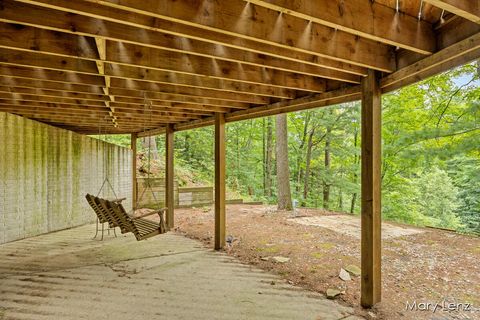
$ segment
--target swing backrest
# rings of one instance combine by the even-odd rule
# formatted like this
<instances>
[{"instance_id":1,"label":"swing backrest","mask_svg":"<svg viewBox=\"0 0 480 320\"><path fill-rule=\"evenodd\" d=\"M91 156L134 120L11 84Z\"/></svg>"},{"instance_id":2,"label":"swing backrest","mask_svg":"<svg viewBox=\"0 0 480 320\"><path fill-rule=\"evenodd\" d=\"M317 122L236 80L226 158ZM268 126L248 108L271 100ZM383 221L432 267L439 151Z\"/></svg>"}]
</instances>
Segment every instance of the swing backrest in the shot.
<instances>
[{"instance_id":1,"label":"swing backrest","mask_svg":"<svg viewBox=\"0 0 480 320\"><path fill-rule=\"evenodd\" d=\"M109 213L113 218L122 231L122 233L131 232L135 234L136 228L134 224L121 203L117 203L112 201L109 201L104 199L100 199L103 206L106 207Z\"/></svg>"},{"instance_id":2,"label":"swing backrest","mask_svg":"<svg viewBox=\"0 0 480 320\"><path fill-rule=\"evenodd\" d=\"M98 205L98 206L102 208L107 218L112 225L117 226L120 228L122 233L125 233L131 231L127 229L126 229L124 225L114 212L110 205L111 202L107 200L97 197L95 197L95 201Z\"/></svg>"},{"instance_id":3,"label":"swing backrest","mask_svg":"<svg viewBox=\"0 0 480 320\"><path fill-rule=\"evenodd\" d=\"M91 208L93 209L97 216L100 223L103 223L110 222L105 213L104 209L96 203L95 198L93 195L87 194L85 197Z\"/></svg>"}]
</instances>

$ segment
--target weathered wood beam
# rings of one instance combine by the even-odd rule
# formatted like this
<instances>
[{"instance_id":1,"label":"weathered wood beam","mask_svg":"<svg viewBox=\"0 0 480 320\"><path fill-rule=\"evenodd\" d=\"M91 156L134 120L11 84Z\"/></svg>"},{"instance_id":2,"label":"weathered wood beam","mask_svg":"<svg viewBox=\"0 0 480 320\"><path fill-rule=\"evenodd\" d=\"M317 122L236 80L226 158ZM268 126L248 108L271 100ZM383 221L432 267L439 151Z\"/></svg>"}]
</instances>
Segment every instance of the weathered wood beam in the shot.
<instances>
[{"instance_id":1,"label":"weathered wood beam","mask_svg":"<svg viewBox=\"0 0 480 320\"><path fill-rule=\"evenodd\" d=\"M311 95L305 97L289 100L282 101L267 105L255 107L245 110L231 112L225 114L225 120L227 123L237 121L279 114L281 113L292 112L316 108L358 100L361 98L361 89L359 85L349 87L323 93ZM207 126L214 125L215 117L207 117L202 119L183 122L174 125L174 130L179 131L188 130ZM164 128L158 128L151 131L142 132L142 136L154 135L163 132Z\"/></svg>"},{"instance_id":2,"label":"weathered wood beam","mask_svg":"<svg viewBox=\"0 0 480 320\"><path fill-rule=\"evenodd\" d=\"M79 94L68 95L62 91L44 92L47 90L29 90L29 88L8 87L0 86L0 99L8 99L28 101L37 101L43 103L58 103L66 105L80 105L84 107L98 107L103 106L104 99L92 99ZM195 115L212 115L213 112L221 112L225 113L229 109L205 105L193 105L181 103L161 102L154 100L150 100L153 114L159 111L165 111L175 113L183 113ZM116 98L116 102L110 102L111 107L127 110L135 110L145 112L145 102L134 99L124 98Z\"/></svg>"},{"instance_id":3,"label":"weathered wood beam","mask_svg":"<svg viewBox=\"0 0 480 320\"><path fill-rule=\"evenodd\" d=\"M184 95L145 90L149 89L157 88L148 84L142 87L142 83L135 86L135 89L126 88L129 82L123 81L116 82L114 78L113 84L118 85L123 85L126 87L111 87L110 91L116 98L118 102L132 103L143 102L145 97L153 102L164 103L177 103L191 105L204 105L212 107L212 111L217 112L227 112L230 108L235 109L248 109L249 103L224 100L213 98L197 96L189 96L187 91ZM28 69L19 69L19 67L0 66L0 84L4 86L27 88L57 91L78 94L84 94L100 96L104 95L102 90L98 87L94 85L85 85L73 83L45 80L49 73L53 75L58 73L45 69L42 77L36 77L34 72L29 74ZM11 75L18 70L21 75ZM258 103L264 100L252 100ZM38 69L31 69L32 71Z\"/></svg>"},{"instance_id":4,"label":"weathered wood beam","mask_svg":"<svg viewBox=\"0 0 480 320\"><path fill-rule=\"evenodd\" d=\"M174 204L175 206L174 197L174 135L173 126L169 124L166 125L165 146L166 153L165 164L165 203L167 210L166 224L168 229L171 230L174 228Z\"/></svg>"},{"instance_id":5,"label":"weathered wood beam","mask_svg":"<svg viewBox=\"0 0 480 320\"><path fill-rule=\"evenodd\" d=\"M457 15L461 17L469 20L478 24L480 24L480 4L478 0L424 0L427 2L437 7Z\"/></svg>"},{"instance_id":6,"label":"weathered wood beam","mask_svg":"<svg viewBox=\"0 0 480 320\"><path fill-rule=\"evenodd\" d=\"M344 62L388 72L395 70L395 63L392 50L389 46L327 27L292 16L287 15L240 0L230 0L226 6L223 2L183 1L175 1L169 0L160 2L154 1L115 0L101 1L93 0L93 2L121 9L217 32L257 41L273 46L307 53ZM279 32L264 32L270 30L273 26ZM206 14L199 15L200 10ZM326 41L332 45L325 46Z\"/></svg>"},{"instance_id":7,"label":"weathered wood beam","mask_svg":"<svg viewBox=\"0 0 480 320\"><path fill-rule=\"evenodd\" d=\"M132 172L132 181L131 179L132 187L132 209L135 210L137 209L137 155L137 134L135 133L131 133L130 143L130 147L132 151L132 164L131 168Z\"/></svg>"},{"instance_id":8,"label":"weathered wood beam","mask_svg":"<svg viewBox=\"0 0 480 320\"><path fill-rule=\"evenodd\" d=\"M47 102L30 101L6 99L0 99L0 106L6 106L19 109L26 109L44 110L46 113L59 111L69 113L90 113L92 114L100 112L109 112L102 106L86 106L70 105ZM173 112L167 109L161 110L157 110L151 113L140 109L134 109L136 110L122 108L118 108L117 116L123 116L136 117L142 121L151 119L155 120L170 119L185 120L190 119L190 120L202 118L203 114L194 114L177 112Z\"/></svg>"},{"instance_id":9,"label":"weathered wood beam","mask_svg":"<svg viewBox=\"0 0 480 320\"><path fill-rule=\"evenodd\" d=\"M99 50L99 56L91 48L92 42L88 36L72 34L70 29L62 30L66 33L26 26L20 29L12 23L0 23L0 46L21 49L30 51L47 52L63 56L80 57L87 59L98 59L97 64L100 74L103 74L104 66L102 62L109 62L155 69L166 69L182 72L182 64L167 60L162 57L192 60L197 63L208 65L215 63L218 70L226 70L239 69L243 72L260 68L269 72L280 71L288 75L292 73L356 83L360 83L360 77L353 74L267 56L262 56L251 54L242 50L223 47L219 45L196 40L169 36L159 33L155 33L143 42L118 42L110 37L101 37L95 36L95 41ZM182 45L184 50L172 50L172 47ZM210 55L204 54L205 47L209 47ZM160 46L158 41L164 41Z\"/></svg>"},{"instance_id":10,"label":"weathered wood beam","mask_svg":"<svg viewBox=\"0 0 480 320\"><path fill-rule=\"evenodd\" d=\"M292 100L282 101L264 106L254 107L249 109L227 113L225 116L226 122L231 122L267 116L275 115L283 113L299 111L316 108L353 101L360 99L360 86L353 86L319 94L312 95Z\"/></svg>"},{"instance_id":11,"label":"weathered wood beam","mask_svg":"<svg viewBox=\"0 0 480 320\"><path fill-rule=\"evenodd\" d=\"M369 308L381 301L381 93L378 74L372 70L362 83L361 133L362 144L361 145L361 274L361 306Z\"/></svg>"},{"instance_id":12,"label":"weathered wood beam","mask_svg":"<svg viewBox=\"0 0 480 320\"><path fill-rule=\"evenodd\" d=\"M381 81L381 85L383 92L388 92L399 88L425 79L430 76L446 71L452 68L480 58L480 32L470 37L454 44L444 49L421 60L405 67L385 77Z\"/></svg>"},{"instance_id":13,"label":"weathered wood beam","mask_svg":"<svg viewBox=\"0 0 480 320\"><path fill-rule=\"evenodd\" d=\"M186 97L194 99L201 99L199 98L218 100L224 103L228 103L233 108L244 108L248 103L257 104L264 104L270 102L268 97L245 93L237 92L233 95L229 92L222 91L211 89L203 89L192 86L179 86L172 84L166 84L147 82L148 81L120 79L111 78L111 89L121 89L124 93L128 91L128 96L143 97L143 93L149 94L153 92L166 95L180 99ZM37 81L39 80L51 82L55 84L62 84L68 87L72 86L72 90L78 89L77 85L88 86L87 92L99 92L103 82L101 77L65 71L57 71L25 66L16 66L2 65L0 62L0 75L10 77Z\"/></svg>"},{"instance_id":14,"label":"weathered wood beam","mask_svg":"<svg viewBox=\"0 0 480 320\"><path fill-rule=\"evenodd\" d=\"M220 250L225 246L226 212L226 204L225 200L226 192L225 184L226 177L225 172L226 166L225 159L226 161L225 131L225 115L218 113L215 116L215 190L215 201L214 205L215 215L215 229L214 246L215 250Z\"/></svg>"},{"instance_id":15,"label":"weathered wood beam","mask_svg":"<svg viewBox=\"0 0 480 320\"><path fill-rule=\"evenodd\" d=\"M88 117L70 116L61 114L57 114L53 115L51 114L47 116L40 113L33 112L29 113L20 112L5 110L1 110L3 111L19 115L36 120L41 121L53 122L53 123L66 125L87 126L96 128L97 134L100 130L103 134L104 128L114 128L112 123L109 118L107 113L106 118L110 121L98 121L98 119L89 119ZM133 130L141 130L142 126L141 124L131 124L130 119L126 119L118 122L119 127L126 128ZM153 123L148 123L147 128L151 128L152 126L156 126L165 125L165 123L159 122L151 122Z\"/></svg>"},{"instance_id":16,"label":"weathered wood beam","mask_svg":"<svg viewBox=\"0 0 480 320\"><path fill-rule=\"evenodd\" d=\"M325 91L325 80L316 76L300 74L294 72L268 69L263 66L243 65L237 62L224 61L216 59L201 57L183 53L182 54L124 43L112 42L108 42L108 61L112 63L163 71L171 71L177 73L210 77L216 79L235 81L259 85L263 85L281 88L319 92ZM356 82L360 79L356 78Z\"/></svg>"},{"instance_id":17,"label":"weathered wood beam","mask_svg":"<svg viewBox=\"0 0 480 320\"><path fill-rule=\"evenodd\" d=\"M114 97L109 94L110 80L109 76L105 75L105 71L106 49L107 51L106 45L106 41L104 38L96 37L95 38L96 47L98 52L99 60L96 60L96 65L98 70L98 74L104 78L105 86L102 88L104 92L110 99L104 101L105 107L109 110L109 114L112 118L112 121L115 127L117 126L116 122L116 118L114 114L115 110L110 104L110 101L114 101ZM2 24L0 27L4 27L6 25ZM16 43L22 43L24 42L18 41ZM0 41L0 44L2 44L2 41ZM63 48L65 45L63 43ZM35 50L38 51L40 50Z\"/></svg>"},{"instance_id":18,"label":"weathered wood beam","mask_svg":"<svg viewBox=\"0 0 480 320\"><path fill-rule=\"evenodd\" d=\"M183 83L181 77L176 77L179 82L171 83L159 81L153 81L150 77L147 81L139 80L133 80L112 78L112 87L133 90L155 92L180 96L221 100L230 103L232 108L237 108L237 104L235 103L241 103L264 104L270 101L270 96L276 96L278 92L275 92L268 87L268 91L263 92L263 88L257 86L240 84L231 87L230 91L219 89L229 87L229 83L224 81L217 83L218 79L204 79L201 81ZM283 98L293 98L293 92L286 90L281 90ZM148 73L141 73L139 77L149 77Z\"/></svg>"},{"instance_id":19,"label":"weathered wood beam","mask_svg":"<svg viewBox=\"0 0 480 320\"><path fill-rule=\"evenodd\" d=\"M316 23L362 37L377 41L423 54L429 54L435 52L435 38L432 25L422 20L397 12L391 8L370 0L350 0L332 4L330 0L311 1L305 0L294 1L288 0L244 0L254 4Z\"/></svg>"},{"instance_id":20,"label":"weathered wood beam","mask_svg":"<svg viewBox=\"0 0 480 320\"><path fill-rule=\"evenodd\" d=\"M221 79L204 75L184 74L177 75L173 74L169 71L156 70L115 64L109 64L105 66L105 74L112 78L112 83L115 78L126 80L136 80L152 82L175 87L179 87L183 86L217 90L233 93L239 92L248 95L260 95L269 97L286 98L292 98L294 95L294 91L290 89L266 83L260 83L246 82L239 79L234 80L228 79ZM25 67L33 67L57 71L66 71L89 75L98 75L97 67L95 61L63 56L60 60L56 55L44 54L35 52L21 51L13 49L0 48L0 64ZM325 88L325 83L319 83L321 87Z\"/></svg>"},{"instance_id":21,"label":"weathered wood beam","mask_svg":"<svg viewBox=\"0 0 480 320\"><path fill-rule=\"evenodd\" d=\"M161 4L155 1L146 1L140 2L134 1L121 1L119 5L116 1L100 1L100 4L107 5L133 12L218 33L255 41L278 48L291 50L364 67L370 67L388 72L394 71L395 67L393 56L393 52L389 46L314 23L309 26L305 20L292 16L280 15L274 11L251 4L247 4L240 0L229 1L228 5L212 2L207 5L199 1L195 3L172 1L162 1ZM11 8L13 12L29 12L23 17L12 16L9 11L7 16L3 21L14 21L37 26L49 24L45 21L41 21L45 13L38 12L34 14L31 9L19 8L18 4ZM53 17L55 13L49 13L51 20L65 24L65 18ZM75 22L76 17L69 16L68 22L69 26L75 24L77 31L80 27ZM198 15L199 10L206 11L211 18L205 19ZM284 30L281 32L264 33L275 25L277 30ZM27 1L41 6L46 1ZM324 46L327 41L335 42L335 46ZM304 33L317 35L314 37L301 37ZM98 5L99 1L93 0L91 5ZM99 33L98 26L95 30Z\"/></svg>"},{"instance_id":22,"label":"weathered wood beam","mask_svg":"<svg viewBox=\"0 0 480 320\"><path fill-rule=\"evenodd\" d=\"M75 99L90 100L96 103L101 104L109 99L105 96L100 94L92 94L79 92L54 90L36 88L26 87L20 87L10 83L2 81L3 80L0 76L0 92L7 93L12 93L29 95L33 95L45 97L49 97L69 99Z\"/></svg>"},{"instance_id":23,"label":"weathered wood beam","mask_svg":"<svg viewBox=\"0 0 480 320\"><path fill-rule=\"evenodd\" d=\"M100 3L110 6L200 28L256 41L273 46L316 55L327 58L364 67L368 67L391 73L395 68L395 61L390 47L379 43L314 23L293 16L285 15L275 11L238 0L229 1L228 5L218 2L211 2L207 3L199 1L192 3L173 1L164 1L161 6L152 1L139 3L131 0L113 1L108 0ZM274 25L277 32L266 32ZM197 15L200 10L208 14L208 18L204 15ZM325 46L326 41L332 45Z\"/></svg>"},{"instance_id":24,"label":"weathered wood beam","mask_svg":"<svg viewBox=\"0 0 480 320\"><path fill-rule=\"evenodd\" d=\"M90 118L92 124L99 123L106 118L110 118L108 113L77 110L76 111L60 110L56 111L51 108L31 107L19 108L15 106L2 104L0 107L0 111L15 113L17 114L42 116L48 119L51 119L61 117L65 119L73 118L83 120ZM134 124L141 129L145 125L156 124L157 126L164 125L168 123L177 123L186 120L184 119L173 119L168 117L156 118L139 118L133 115L120 113L116 115L118 124L119 123L127 121L132 125Z\"/></svg>"},{"instance_id":25,"label":"weathered wood beam","mask_svg":"<svg viewBox=\"0 0 480 320\"><path fill-rule=\"evenodd\" d=\"M156 128L148 130L147 130L140 132L137 133L138 137L141 138L146 137L159 135L167 133L166 132L166 127L158 127L160 128Z\"/></svg>"},{"instance_id":26,"label":"weathered wood beam","mask_svg":"<svg viewBox=\"0 0 480 320\"><path fill-rule=\"evenodd\" d=\"M305 71L309 73L320 75L319 70L311 69L307 66L318 67L356 75L366 75L366 69L354 65L320 57L315 54L310 54L279 47L273 47L265 43L207 30L119 9L82 1L56 0L48 0L34 1L26 0L25 2L45 7L40 8L18 3L6 3L4 11L5 21L15 21L30 25L66 32L73 32L81 34L102 36L108 39L160 48L164 48L179 52L190 52L209 57L221 58L238 62L281 69L285 68L283 60L287 60L291 66L289 70ZM43 8L51 8L69 13L75 13L77 16L70 16ZM334 79L338 77L335 73L327 74L322 73L322 77ZM29 13L27 17L14 15L17 12ZM179 36L185 39L181 41L172 41ZM53 18L50 20L43 19L45 15ZM143 32L138 32L139 27ZM64 23L67 18L68 24Z\"/></svg>"},{"instance_id":27,"label":"weathered wood beam","mask_svg":"<svg viewBox=\"0 0 480 320\"><path fill-rule=\"evenodd\" d=\"M60 34L56 31L44 30L26 26L20 29L11 24L5 23L0 23L0 43L0 47L62 56L96 61L98 73L105 78L105 92L108 93L109 80L105 64L110 63L176 73L204 76L209 76L213 78L267 85L318 92L324 91L325 81L316 76L308 75L301 76L295 71L285 71L267 68L263 66L245 64L195 55L189 53L180 53L138 45L107 40L100 37L94 37L98 53L84 48L85 46L89 47L91 41L85 40L86 36L79 36L75 34ZM360 77L350 76L350 82L359 83ZM34 38L33 42L28 40Z\"/></svg>"}]
</instances>

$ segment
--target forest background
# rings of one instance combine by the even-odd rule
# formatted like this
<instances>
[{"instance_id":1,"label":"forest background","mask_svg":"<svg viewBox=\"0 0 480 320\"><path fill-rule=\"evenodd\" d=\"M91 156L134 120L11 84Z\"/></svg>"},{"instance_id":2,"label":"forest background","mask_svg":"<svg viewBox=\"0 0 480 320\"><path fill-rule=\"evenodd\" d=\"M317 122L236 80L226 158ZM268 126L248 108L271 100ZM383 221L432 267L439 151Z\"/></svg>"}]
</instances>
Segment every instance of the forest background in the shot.
<instances>
[{"instance_id":1,"label":"forest background","mask_svg":"<svg viewBox=\"0 0 480 320\"><path fill-rule=\"evenodd\" d=\"M468 233L480 234L480 63L472 63L382 96L382 219L417 225L446 228ZM334 106L276 116L236 122L227 124L227 185L230 190L248 199L259 200L289 209L292 205L358 214L360 210L360 101ZM214 172L214 127L207 127L175 133L175 161L176 173L187 172L190 179L179 179L180 184L194 184L212 185ZM164 138L160 136L143 139L138 147L144 150L150 145L153 158L161 165L164 152ZM112 143L128 146L131 140L128 135L101 137Z\"/></svg>"}]
</instances>

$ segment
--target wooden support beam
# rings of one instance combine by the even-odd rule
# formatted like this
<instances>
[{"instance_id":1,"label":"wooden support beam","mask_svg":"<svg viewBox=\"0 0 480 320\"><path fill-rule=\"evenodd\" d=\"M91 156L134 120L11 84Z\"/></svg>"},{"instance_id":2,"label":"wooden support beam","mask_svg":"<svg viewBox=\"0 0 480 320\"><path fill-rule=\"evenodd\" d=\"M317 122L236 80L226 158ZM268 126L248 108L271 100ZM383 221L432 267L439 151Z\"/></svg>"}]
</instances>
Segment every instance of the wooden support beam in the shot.
<instances>
[{"instance_id":1,"label":"wooden support beam","mask_svg":"<svg viewBox=\"0 0 480 320\"><path fill-rule=\"evenodd\" d=\"M73 114L84 113L98 114L102 112L109 112L105 109L97 106L92 107L88 106L72 104L58 104L54 102L47 102L25 99L16 99L16 100L8 98L6 99L2 97L0 100L0 105L4 105L12 107L19 111L30 108L34 108L45 111L45 113L58 111L69 112ZM135 118L136 120L148 123L154 121L183 121L197 119L202 119L201 115L194 115L187 113L183 113L156 111L151 114L147 113L140 109L138 110L124 110L120 111L120 107L116 112L116 116L131 117Z\"/></svg>"},{"instance_id":2,"label":"wooden support beam","mask_svg":"<svg viewBox=\"0 0 480 320\"><path fill-rule=\"evenodd\" d=\"M287 48L276 47L253 40L193 27L184 24L106 6L96 3L90 3L82 1L58 0L43 0L39 1L21 0L27 4L15 3L4 1L4 21L16 22L53 30L93 36L100 36L112 40L170 50L177 52L189 52L203 56L254 65L275 68L279 70L293 70L332 79L339 77L343 79L342 73L358 75L366 75L366 69L353 65L321 57L316 54L294 51ZM318 68L340 72L328 74L328 70L323 71ZM28 4L32 4L45 8L35 7ZM65 13L76 13L73 16Z\"/></svg>"},{"instance_id":3,"label":"wooden support beam","mask_svg":"<svg viewBox=\"0 0 480 320\"><path fill-rule=\"evenodd\" d=\"M399 88L425 79L430 76L446 71L451 68L461 65L480 58L480 32L479 32L442 50L403 68L383 78L381 84L383 92L391 91Z\"/></svg>"},{"instance_id":4,"label":"wooden support beam","mask_svg":"<svg viewBox=\"0 0 480 320\"><path fill-rule=\"evenodd\" d=\"M275 11L240 0L229 0L228 5L214 1L206 3L201 1L183 2L170 0L162 1L161 5L154 1L144 2L139 2L135 0L125 0L121 1L113 0L100 1L96 0L89 0L89 2L105 5L124 10L187 25L206 30L255 41L275 47L312 54L339 61L388 72L394 71L395 67L393 52L389 46L338 30L314 23L309 24L307 20L288 15L282 15ZM315 35L315 37L308 37L307 41L302 37L305 33ZM272 30L272 25L277 32L265 32L265 30ZM326 46L324 42L331 42L336 44ZM197 14L200 10L203 14Z\"/></svg>"},{"instance_id":5,"label":"wooden support beam","mask_svg":"<svg viewBox=\"0 0 480 320\"><path fill-rule=\"evenodd\" d=\"M226 214L225 199L226 194L225 183L226 178L225 171L226 166L225 161L226 156L225 153L225 115L218 112L215 116L215 233L214 246L215 250L221 250L225 245Z\"/></svg>"},{"instance_id":6,"label":"wooden support beam","mask_svg":"<svg viewBox=\"0 0 480 320\"><path fill-rule=\"evenodd\" d=\"M131 136L131 140L130 144L132 152L132 168L131 166L132 174L132 206L133 210L137 210L137 196L138 198L137 189L137 134L132 132Z\"/></svg>"},{"instance_id":7,"label":"wooden support beam","mask_svg":"<svg viewBox=\"0 0 480 320\"><path fill-rule=\"evenodd\" d=\"M113 83L115 77L124 80L145 81L159 84L163 87L189 87L229 92L230 97L232 92L247 95L256 95L281 98L292 98L295 92L291 89L269 83L269 75L262 75L263 83L254 81L252 82L239 79L226 79L214 76L210 77L206 75L198 75L189 73L177 74L167 70L147 69L147 68L113 64L109 64L105 69L105 75L109 76ZM13 49L0 48L0 63L5 65L37 68L56 71L64 71L78 73L88 75L99 75L95 61L88 60L70 57L64 57L60 58L54 55L25 51L20 51ZM319 81L317 84L319 90L326 87L324 81ZM302 89L301 83L299 83L300 87L296 89Z\"/></svg>"},{"instance_id":8,"label":"wooden support beam","mask_svg":"<svg viewBox=\"0 0 480 320\"><path fill-rule=\"evenodd\" d=\"M228 91L214 89L215 82L210 84L208 81L202 81L202 86L182 84L180 76L180 83L175 84L149 81L115 78L111 78L111 87L115 95L120 94L115 90L122 90L122 94L131 95L137 97L143 97L144 93L148 94L153 93L163 94L176 99L187 98L196 99L213 99L225 103L231 104L231 108L246 108L245 104L249 103L256 104L264 104L269 102L269 98L265 95L255 95L254 88L239 86L233 95ZM29 80L58 83L68 87L73 86L71 90L76 91L78 86L87 87L88 92L93 92L98 93L99 88L103 86L103 79L97 75L84 74L76 72L50 70L33 66L22 66L4 65L0 64L0 75L5 76ZM248 93L238 92L244 89L247 90L253 89ZM204 88L205 83L213 87Z\"/></svg>"},{"instance_id":9,"label":"wooden support beam","mask_svg":"<svg viewBox=\"0 0 480 320\"><path fill-rule=\"evenodd\" d=\"M423 54L429 54L435 52L435 38L432 25L424 21L408 15L397 12L393 8L368 0L351 0L332 5L331 0L318 0L314 1L304 0L297 1L285 0L244 0L251 3L300 18L366 38ZM358 22L361 16L361 23Z\"/></svg>"},{"instance_id":10,"label":"wooden support beam","mask_svg":"<svg viewBox=\"0 0 480 320\"><path fill-rule=\"evenodd\" d=\"M476 23L480 24L480 2L477 0L424 0L427 2L437 7L457 15L461 17Z\"/></svg>"},{"instance_id":11,"label":"wooden support beam","mask_svg":"<svg viewBox=\"0 0 480 320\"><path fill-rule=\"evenodd\" d=\"M157 128L149 130L145 130L141 132L138 132L138 137L140 138L152 136L164 134L166 133L166 127L159 127L161 128Z\"/></svg>"},{"instance_id":12,"label":"wooden support beam","mask_svg":"<svg viewBox=\"0 0 480 320\"><path fill-rule=\"evenodd\" d=\"M167 217L166 221L167 227L170 230L174 228L174 164L174 135L173 126L169 124L166 126L165 145L166 152L165 171L165 202L167 209Z\"/></svg>"},{"instance_id":13,"label":"wooden support beam","mask_svg":"<svg viewBox=\"0 0 480 320\"><path fill-rule=\"evenodd\" d=\"M381 94L378 75L375 71L371 70L368 75L362 82L361 135L361 248L361 306L369 308L381 301Z\"/></svg>"},{"instance_id":14,"label":"wooden support beam","mask_svg":"<svg viewBox=\"0 0 480 320\"><path fill-rule=\"evenodd\" d=\"M345 88L331 91L286 101L282 101L263 106L253 107L249 109L227 113L225 116L226 123L231 122L261 117L274 115L282 113L292 112L316 108L358 100L361 98L361 90L360 86L353 86ZM214 116L201 119L178 123L174 127L176 131L188 130L206 126L214 125Z\"/></svg>"},{"instance_id":15,"label":"wooden support beam","mask_svg":"<svg viewBox=\"0 0 480 320\"><path fill-rule=\"evenodd\" d=\"M105 62L107 54L106 52L107 48L106 41L104 38L99 37L95 37L95 41L99 59L95 61L98 70L98 74L104 77L105 86L102 88L105 95L109 97L109 100L104 101L105 106L109 111L109 115L111 116L114 127L117 126L115 113L115 109L110 105L110 101L115 101L113 96L109 93L110 81L110 77L105 74ZM41 50L36 50L39 51Z\"/></svg>"},{"instance_id":16,"label":"wooden support beam","mask_svg":"<svg viewBox=\"0 0 480 320\"><path fill-rule=\"evenodd\" d=\"M302 75L300 78L298 73L292 70L288 71L268 68L264 66L250 65L241 63L209 58L188 53L174 53L168 50L158 49L144 46L105 40L105 38L95 37L98 54L83 49L86 42L83 38L73 34L65 34L59 39L58 32L47 30L40 30L27 26L20 30L14 28L9 24L0 22L0 34L4 33L10 37L0 37L0 47L29 52L37 52L57 56L89 60L95 60L99 75L105 78L104 92L108 96L109 76L116 75L114 66L119 65L158 71L172 75L183 74L201 77L208 77L223 80L269 86L280 88L297 89L315 92L321 92L325 90L325 80L316 75ZM18 39L28 39L32 37L38 38L35 43L34 50L28 41L18 41ZM349 75L349 82L359 83L360 77Z\"/></svg>"},{"instance_id":17,"label":"wooden support beam","mask_svg":"<svg viewBox=\"0 0 480 320\"><path fill-rule=\"evenodd\" d=\"M144 105L146 97L155 105L174 106L171 104L177 104L177 106L183 106L184 109L199 110L206 110L214 112L227 112L231 109L246 109L250 106L245 103L197 97L186 96L156 92L135 90L123 88L112 88L111 86L110 91L115 98L115 102ZM0 66L0 88L10 87L9 92L18 92L17 88L21 88L21 90L29 90L38 94L42 92L58 96L79 98L105 101L110 99L104 95L102 90L95 86L67 83L56 82L54 81L30 79L12 76L7 76L2 73L2 69Z\"/></svg>"}]
</instances>

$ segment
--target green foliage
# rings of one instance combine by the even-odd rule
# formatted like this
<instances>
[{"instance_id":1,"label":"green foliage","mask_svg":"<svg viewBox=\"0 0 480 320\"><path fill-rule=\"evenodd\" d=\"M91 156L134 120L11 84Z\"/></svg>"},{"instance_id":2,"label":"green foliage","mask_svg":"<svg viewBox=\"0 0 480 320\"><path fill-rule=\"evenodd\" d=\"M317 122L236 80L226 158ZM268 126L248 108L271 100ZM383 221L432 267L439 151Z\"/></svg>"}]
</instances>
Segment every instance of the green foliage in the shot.
<instances>
[{"instance_id":1,"label":"green foliage","mask_svg":"<svg viewBox=\"0 0 480 320\"><path fill-rule=\"evenodd\" d=\"M90 137L92 137L110 143L118 145L124 147L130 147L130 143L131 139L129 134L119 134L117 135L94 135Z\"/></svg>"},{"instance_id":2,"label":"green foliage","mask_svg":"<svg viewBox=\"0 0 480 320\"><path fill-rule=\"evenodd\" d=\"M461 225L456 213L459 204L458 197L458 190L453 184L452 180L446 172L436 167L424 173L419 177L413 180L413 186L416 194L414 200L418 214L424 217L427 224L438 227L444 227L454 229L458 229Z\"/></svg>"},{"instance_id":3,"label":"green foliage","mask_svg":"<svg viewBox=\"0 0 480 320\"><path fill-rule=\"evenodd\" d=\"M383 215L385 219L414 224L460 229L466 232L480 232L480 88L476 65L469 64L386 95L382 96L382 195ZM292 195L302 206L327 207L331 210L360 213L360 102L344 104L288 114L289 159ZM267 196L266 185L267 120L263 118L227 124L227 186L244 197L274 203L276 199L275 184L275 152L273 149L272 182L273 195ZM213 127L175 133L175 160L177 172L191 172L191 181L212 184L214 171L214 153ZM129 136L111 136L108 141L125 146L130 145ZM157 139L158 149L163 154L163 139Z\"/></svg>"},{"instance_id":4,"label":"green foliage","mask_svg":"<svg viewBox=\"0 0 480 320\"><path fill-rule=\"evenodd\" d=\"M480 235L480 159L470 158L464 156L460 156L448 162L450 172L452 173L454 183L460 191L458 192L459 205L457 209L457 213L464 225L463 230L470 233L475 233Z\"/></svg>"}]
</instances>

